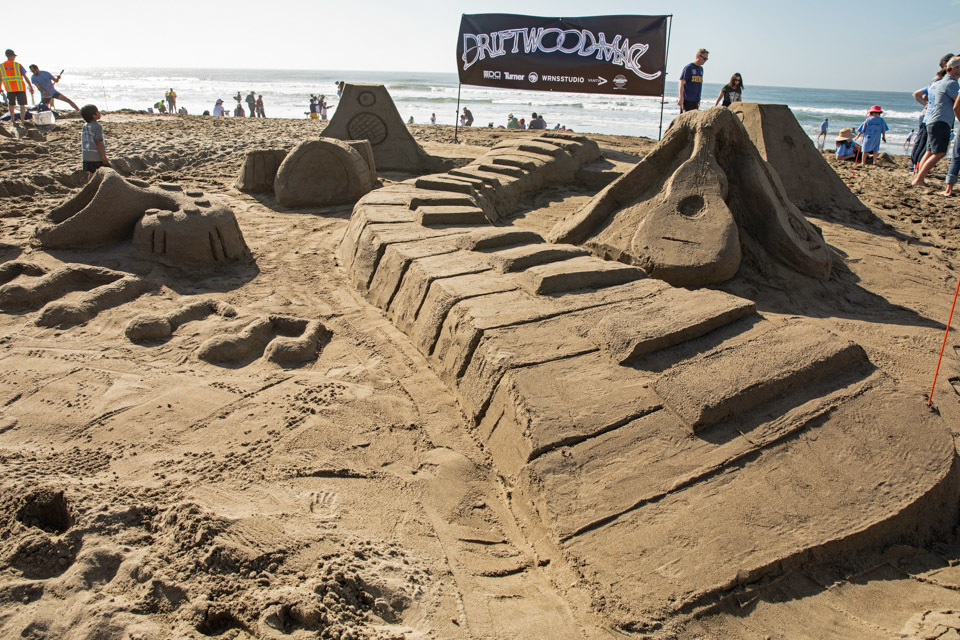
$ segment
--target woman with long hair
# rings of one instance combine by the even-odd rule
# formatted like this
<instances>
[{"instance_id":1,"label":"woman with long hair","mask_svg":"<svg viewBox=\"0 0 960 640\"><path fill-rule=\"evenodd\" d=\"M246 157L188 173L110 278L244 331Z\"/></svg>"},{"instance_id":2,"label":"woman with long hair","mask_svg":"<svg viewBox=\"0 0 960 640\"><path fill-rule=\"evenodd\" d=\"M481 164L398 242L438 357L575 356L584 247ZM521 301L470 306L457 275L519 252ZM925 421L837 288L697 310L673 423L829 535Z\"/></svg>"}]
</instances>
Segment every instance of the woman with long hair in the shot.
<instances>
[{"instance_id":1,"label":"woman with long hair","mask_svg":"<svg viewBox=\"0 0 960 640\"><path fill-rule=\"evenodd\" d=\"M728 107L732 102L740 102L742 99L743 85L742 78L740 73L734 73L727 85L722 88L715 103L716 107L722 99L724 107Z\"/></svg>"}]
</instances>

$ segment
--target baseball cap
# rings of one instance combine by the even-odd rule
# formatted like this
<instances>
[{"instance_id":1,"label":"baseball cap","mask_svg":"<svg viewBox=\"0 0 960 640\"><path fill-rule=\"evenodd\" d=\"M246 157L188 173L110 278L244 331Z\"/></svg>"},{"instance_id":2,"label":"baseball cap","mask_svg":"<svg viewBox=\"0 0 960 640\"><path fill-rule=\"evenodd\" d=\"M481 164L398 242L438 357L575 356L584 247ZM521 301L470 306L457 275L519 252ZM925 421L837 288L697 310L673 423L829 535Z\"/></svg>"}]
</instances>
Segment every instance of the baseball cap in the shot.
<instances>
[{"instance_id":1,"label":"baseball cap","mask_svg":"<svg viewBox=\"0 0 960 640\"><path fill-rule=\"evenodd\" d=\"M5 52L5 55L8 56L16 56L15 52L11 49L7 49Z\"/></svg>"},{"instance_id":2,"label":"baseball cap","mask_svg":"<svg viewBox=\"0 0 960 640\"><path fill-rule=\"evenodd\" d=\"M223 103L223 100L221 99L217 99L216 103L218 104Z\"/></svg>"}]
</instances>

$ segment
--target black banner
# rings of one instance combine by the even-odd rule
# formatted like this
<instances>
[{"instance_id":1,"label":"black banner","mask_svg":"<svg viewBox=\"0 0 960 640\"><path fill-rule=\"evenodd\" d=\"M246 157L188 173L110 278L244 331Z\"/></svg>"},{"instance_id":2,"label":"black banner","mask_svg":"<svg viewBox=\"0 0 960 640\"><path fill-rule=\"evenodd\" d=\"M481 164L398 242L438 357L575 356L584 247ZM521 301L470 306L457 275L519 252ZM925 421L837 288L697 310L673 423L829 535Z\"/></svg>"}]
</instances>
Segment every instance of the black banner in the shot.
<instances>
[{"instance_id":1,"label":"black banner","mask_svg":"<svg viewBox=\"0 0 960 640\"><path fill-rule=\"evenodd\" d=\"M666 54L667 16L599 16L575 18L551 18L506 14L463 14L457 49L459 80L463 84L526 90L658 96L664 93Z\"/></svg>"}]
</instances>

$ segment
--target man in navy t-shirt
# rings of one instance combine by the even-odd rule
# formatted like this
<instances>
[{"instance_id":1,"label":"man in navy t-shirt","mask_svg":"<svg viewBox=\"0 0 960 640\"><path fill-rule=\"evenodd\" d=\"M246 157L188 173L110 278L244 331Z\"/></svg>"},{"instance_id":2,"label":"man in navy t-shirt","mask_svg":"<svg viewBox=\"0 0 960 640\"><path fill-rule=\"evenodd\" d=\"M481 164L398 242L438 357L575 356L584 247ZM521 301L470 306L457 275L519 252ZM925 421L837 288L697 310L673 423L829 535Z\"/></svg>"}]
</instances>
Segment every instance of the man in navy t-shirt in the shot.
<instances>
[{"instance_id":1,"label":"man in navy t-shirt","mask_svg":"<svg viewBox=\"0 0 960 640\"><path fill-rule=\"evenodd\" d=\"M697 52L695 61L686 65L682 70L679 82L679 96L678 103L682 113L687 111L698 110L701 99L703 76L703 65L708 59L709 52L702 48Z\"/></svg>"}]
</instances>

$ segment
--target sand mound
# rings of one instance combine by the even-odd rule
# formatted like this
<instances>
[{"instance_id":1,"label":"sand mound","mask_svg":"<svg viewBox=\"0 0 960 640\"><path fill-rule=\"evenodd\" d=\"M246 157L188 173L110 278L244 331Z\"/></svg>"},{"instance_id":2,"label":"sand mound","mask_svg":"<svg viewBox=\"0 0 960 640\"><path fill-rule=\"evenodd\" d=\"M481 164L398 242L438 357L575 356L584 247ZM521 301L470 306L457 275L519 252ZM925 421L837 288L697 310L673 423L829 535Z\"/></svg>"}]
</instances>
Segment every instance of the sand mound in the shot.
<instances>
[{"instance_id":1,"label":"sand mound","mask_svg":"<svg viewBox=\"0 0 960 640\"><path fill-rule=\"evenodd\" d=\"M548 238L554 242L584 244L601 256L642 267L647 273L677 286L696 286L725 281L735 275L741 263L742 251L766 253L767 258L781 261L803 274L825 281L830 274L832 256L818 233L789 200L776 172L763 161L735 116L727 109L713 109L689 113L675 120L659 145L644 160L601 192L575 216L557 224Z\"/></svg>"}]
</instances>

